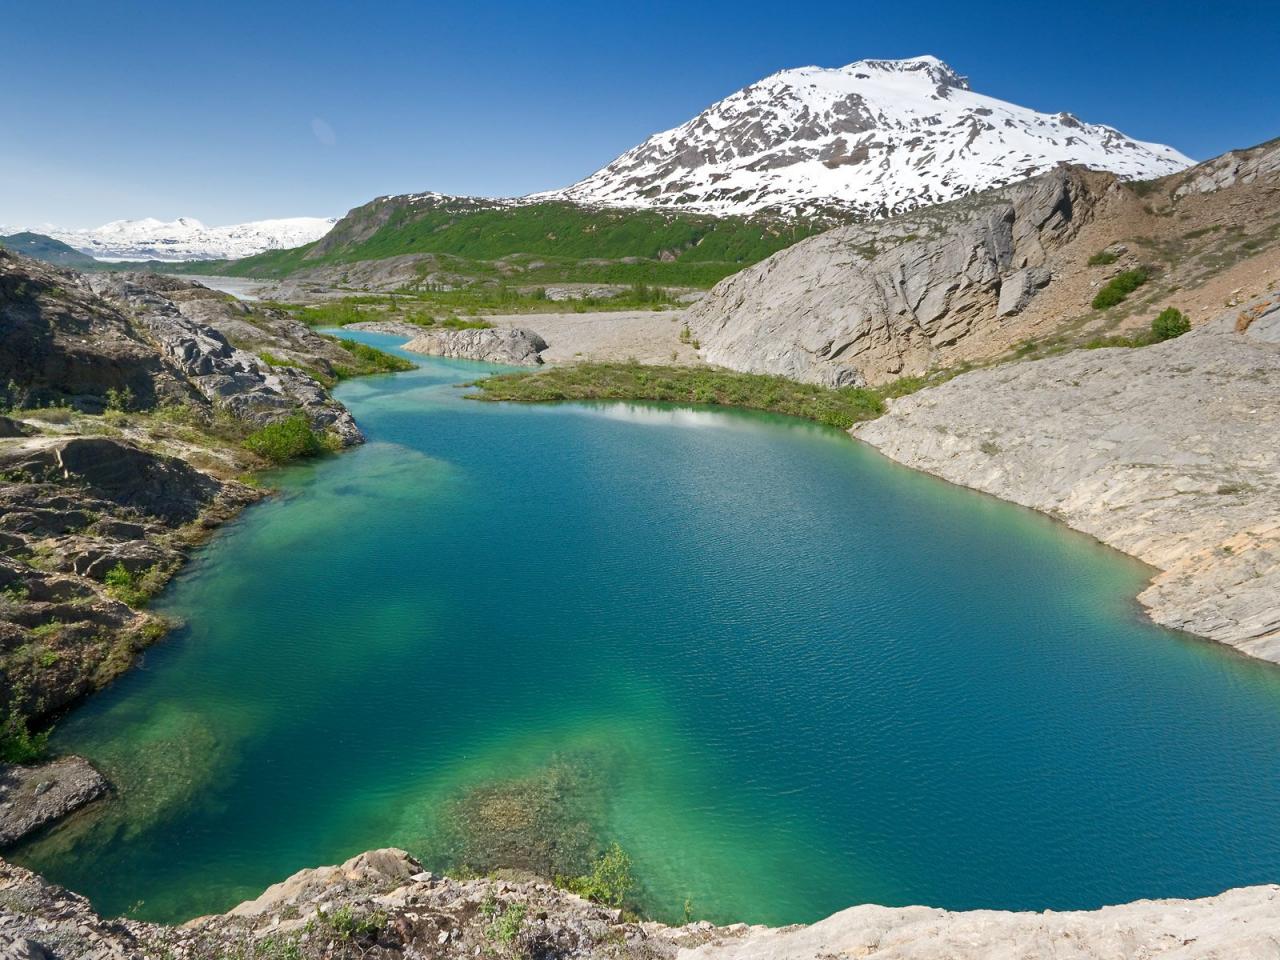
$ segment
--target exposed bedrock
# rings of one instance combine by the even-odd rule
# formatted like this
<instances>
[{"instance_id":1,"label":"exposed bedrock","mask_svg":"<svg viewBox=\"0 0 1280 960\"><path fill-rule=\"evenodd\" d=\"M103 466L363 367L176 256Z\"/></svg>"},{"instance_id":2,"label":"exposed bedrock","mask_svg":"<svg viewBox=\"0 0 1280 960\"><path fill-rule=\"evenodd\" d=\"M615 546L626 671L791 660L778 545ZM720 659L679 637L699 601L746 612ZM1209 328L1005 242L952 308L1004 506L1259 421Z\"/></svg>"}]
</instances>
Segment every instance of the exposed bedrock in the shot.
<instances>
[{"instance_id":1,"label":"exposed bedrock","mask_svg":"<svg viewBox=\"0 0 1280 960\"><path fill-rule=\"evenodd\" d=\"M422 354L521 366L540 364L542 360L540 354L549 347L544 339L532 331L521 328L507 329L488 328L484 329L427 329L403 346L405 350Z\"/></svg>"},{"instance_id":2,"label":"exposed bedrock","mask_svg":"<svg viewBox=\"0 0 1280 960\"><path fill-rule=\"evenodd\" d=\"M1017 185L897 218L839 228L801 242L725 280L687 311L688 324L709 363L752 372L778 374L804 381L836 385L876 383L927 371L947 348L968 337L981 334L1024 309L1048 282L1047 252L1074 236L1115 181L1108 176L1064 167Z\"/></svg>"}]
</instances>

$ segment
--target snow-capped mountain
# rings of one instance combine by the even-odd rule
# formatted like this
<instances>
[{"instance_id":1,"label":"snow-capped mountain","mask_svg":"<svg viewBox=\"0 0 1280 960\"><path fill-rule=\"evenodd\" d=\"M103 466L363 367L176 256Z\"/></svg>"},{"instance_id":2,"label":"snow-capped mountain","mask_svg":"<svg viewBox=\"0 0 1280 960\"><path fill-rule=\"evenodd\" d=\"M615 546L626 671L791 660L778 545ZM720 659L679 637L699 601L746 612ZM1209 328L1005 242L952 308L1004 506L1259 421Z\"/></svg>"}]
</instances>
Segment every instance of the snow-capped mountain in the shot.
<instances>
[{"instance_id":1,"label":"snow-capped mountain","mask_svg":"<svg viewBox=\"0 0 1280 960\"><path fill-rule=\"evenodd\" d=\"M93 229L64 229L48 226L30 228L36 232L52 237L98 259L106 261L228 259L244 257L272 249L292 248L317 240L328 232L337 220L331 218L298 217L266 220L226 226L210 227L193 218L179 218L169 223L152 218L115 221Z\"/></svg>"},{"instance_id":2,"label":"snow-capped mountain","mask_svg":"<svg viewBox=\"0 0 1280 960\"><path fill-rule=\"evenodd\" d=\"M1172 147L1135 141L1109 126L1086 124L1068 113L1044 114L971 91L968 80L932 55L902 60L862 60L840 68L806 67L781 71L718 102L687 123L655 135L589 177L569 187L530 197L622 206L662 206L718 214L774 210L798 212L837 208L863 216L882 216L1019 180L1045 171L1066 160L1139 180L1166 175L1194 163Z\"/></svg>"}]
</instances>

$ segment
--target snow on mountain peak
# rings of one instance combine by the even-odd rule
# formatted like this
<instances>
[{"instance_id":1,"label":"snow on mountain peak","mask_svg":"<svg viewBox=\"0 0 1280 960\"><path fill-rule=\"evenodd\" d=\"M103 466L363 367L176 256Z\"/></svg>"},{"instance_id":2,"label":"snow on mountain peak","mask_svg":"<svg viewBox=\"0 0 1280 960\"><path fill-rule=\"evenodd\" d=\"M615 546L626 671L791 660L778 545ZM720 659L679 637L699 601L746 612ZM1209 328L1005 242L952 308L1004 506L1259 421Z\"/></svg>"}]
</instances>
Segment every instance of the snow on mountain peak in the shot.
<instances>
[{"instance_id":1,"label":"snow on mountain peak","mask_svg":"<svg viewBox=\"0 0 1280 960\"><path fill-rule=\"evenodd\" d=\"M317 240L328 232L336 222L335 218L300 217L266 220L210 228L196 218L180 217L169 222L151 218L113 221L93 229L61 229L47 226L33 229L102 260L113 261L235 259L274 249L292 248Z\"/></svg>"},{"instance_id":2,"label":"snow on mountain peak","mask_svg":"<svg viewBox=\"0 0 1280 960\"><path fill-rule=\"evenodd\" d=\"M900 60L866 59L836 68L809 66L779 71L719 101L685 124L655 135L579 183L528 199L558 199L617 206L670 207L719 214L762 211L809 212L835 208L863 216L882 216L1019 180L1068 161L1138 179L1165 175L1191 165L1191 160L1172 148L1133 140L1111 127L1085 123L1067 113L1045 114L973 92L967 79L939 58L927 55Z\"/></svg>"}]
</instances>

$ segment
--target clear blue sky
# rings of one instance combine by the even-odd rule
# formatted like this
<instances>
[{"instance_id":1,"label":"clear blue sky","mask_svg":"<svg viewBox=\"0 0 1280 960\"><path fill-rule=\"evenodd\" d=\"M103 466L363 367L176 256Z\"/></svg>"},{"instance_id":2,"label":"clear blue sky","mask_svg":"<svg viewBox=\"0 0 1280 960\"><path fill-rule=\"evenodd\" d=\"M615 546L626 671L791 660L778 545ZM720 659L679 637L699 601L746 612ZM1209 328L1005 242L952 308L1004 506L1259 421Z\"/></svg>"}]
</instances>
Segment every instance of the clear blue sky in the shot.
<instances>
[{"instance_id":1,"label":"clear blue sky","mask_svg":"<svg viewBox=\"0 0 1280 960\"><path fill-rule=\"evenodd\" d=\"M379 194L431 190L460 194L511 195L572 183L655 131L681 123L713 101L775 70L809 64L836 66L861 58L936 54L966 74L978 91L1045 111L1067 110L1089 121L1108 123L1140 139L1169 143L1198 159L1280 135L1280 81L1276 80L1275 43L1280 34L1280 3L1228 1L997 3L920 0L760 3L381 3L267 2L164 3L0 0L4 80L0 128L0 224L88 226L116 218L193 216L212 224L278 216L338 214Z\"/></svg>"}]
</instances>

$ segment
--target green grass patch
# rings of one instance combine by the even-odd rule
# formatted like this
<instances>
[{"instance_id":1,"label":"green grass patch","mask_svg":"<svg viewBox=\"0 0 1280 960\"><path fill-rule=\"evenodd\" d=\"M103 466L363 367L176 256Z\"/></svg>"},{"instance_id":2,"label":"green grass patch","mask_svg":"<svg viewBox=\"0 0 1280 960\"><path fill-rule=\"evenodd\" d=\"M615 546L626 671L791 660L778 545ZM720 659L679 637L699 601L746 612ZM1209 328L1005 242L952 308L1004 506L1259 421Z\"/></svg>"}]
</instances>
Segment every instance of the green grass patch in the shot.
<instances>
[{"instance_id":1,"label":"green grass patch","mask_svg":"<svg viewBox=\"0 0 1280 960\"><path fill-rule=\"evenodd\" d=\"M1103 250L1096 253L1088 258L1087 263L1090 266L1110 265L1115 263L1119 258L1118 254L1107 250Z\"/></svg>"},{"instance_id":2,"label":"green grass patch","mask_svg":"<svg viewBox=\"0 0 1280 960\"><path fill-rule=\"evenodd\" d=\"M879 391L855 387L833 388L804 384L777 376L742 373L719 369L675 366L653 366L631 363L584 363L537 372L517 372L484 379L474 384L480 392L471 396L480 400L536 402L576 400L633 400L742 407L802 417L842 429L879 415L884 411L884 399Z\"/></svg>"},{"instance_id":3,"label":"green grass patch","mask_svg":"<svg viewBox=\"0 0 1280 960\"><path fill-rule=\"evenodd\" d=\"M375 373L400 372L415 369L415 364L405 359L351 339L343 338L338 341L341 346L355 358L359 365L355 370L343 368L336 370L341 380L351 376Z\"/></svg>"},{"instance_id":4,"label":"green grass patch","mask_svg":"<svg viewBox=\"0 0 1280 960\"><path fill-rule=\"evenodd\" d=\"M1101 288L1092 301L1092 308L1097 309L1106 309L1121 303L1132 293L1149 280L1149 273L1144 267L1120 272Z\"/></svg>"},{"instance_id":5,"label":"green grass patch","mask_svg":"<svg viewBox=\"0 0 1280 960\"><path fill-rule=\"evenodd\" d=\"M130 571L122 563L118 563L106 573L103 581L110 595L136 609L144 608L151 598L162 589L169 577L169 571L159 566L153 566L144 571L136 572Z\"/></svg>"}]
</instances>

